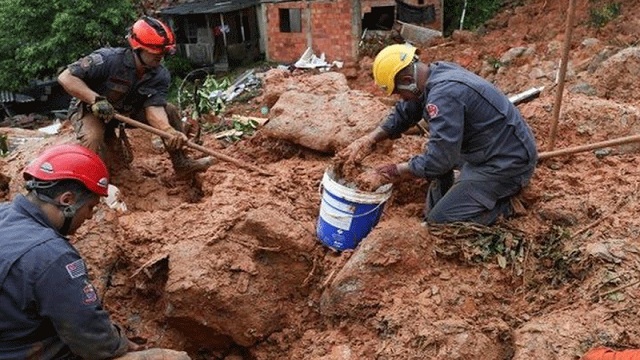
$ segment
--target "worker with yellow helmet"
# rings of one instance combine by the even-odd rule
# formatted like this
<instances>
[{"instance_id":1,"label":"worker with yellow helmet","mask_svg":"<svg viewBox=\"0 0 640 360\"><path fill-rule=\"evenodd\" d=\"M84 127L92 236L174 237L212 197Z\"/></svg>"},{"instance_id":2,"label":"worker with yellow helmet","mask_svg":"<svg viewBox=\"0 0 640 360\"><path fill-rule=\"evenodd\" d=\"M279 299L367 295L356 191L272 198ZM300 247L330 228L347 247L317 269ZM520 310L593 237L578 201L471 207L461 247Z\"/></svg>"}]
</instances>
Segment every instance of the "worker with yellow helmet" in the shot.
<instances>
[{"instance_id":1,"label":"worker with yellow helmet","mask_svg":"<svg viewBox=\"0 0 640 360\"><path fill-rule=\"evenodd\" d=\"M446 223L458 221L469 221L487 225L493 224L500 216L512 215L511 198L527 185L533 174L538 158L534 136L518 110L501 91L488 81L454 63L441 61L428 64L420 61L416 48L408 44L394 44L386 47L377 54L372 69L375 83L388 95L395 94L401 98L387 118L373 131L355 141L336 155L338 159L346 163L356 164L373 151L375 143L385 139L395 139L423 119L428 122L429 140L423 153L412 157L406 162L384 165L360 175L360 183L374 189L386 183L396 183L414 178L425 178L431 181L425 208L425 220L429 223ZM459 169L459 176L454 179L454 169Z\"/></svg>"}]
</instances>

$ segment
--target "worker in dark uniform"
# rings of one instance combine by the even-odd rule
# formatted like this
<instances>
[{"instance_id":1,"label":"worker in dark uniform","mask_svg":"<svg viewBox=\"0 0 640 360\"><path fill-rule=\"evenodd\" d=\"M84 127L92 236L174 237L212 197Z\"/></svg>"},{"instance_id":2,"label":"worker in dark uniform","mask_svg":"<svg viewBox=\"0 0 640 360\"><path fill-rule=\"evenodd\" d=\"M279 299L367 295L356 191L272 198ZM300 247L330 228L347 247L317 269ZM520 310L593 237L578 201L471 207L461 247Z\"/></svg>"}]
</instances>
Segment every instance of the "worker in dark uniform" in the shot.
<instances>
[{"instance_id":1,"label":"worker in dark uniform","mask_svg":"<svg viewBox=\"0 0 640 360\"><path fill-rule=\"evenodd\" d=\"M373 150L375 143L385 139L394 139L423 119L428 122L429 139L424 152L401 164L388 164L362 174L359 179L371 189L390 182L394 183L413 178L425 178L431 181L425 208L425 220L429 223L448 223L458 221L468 221L488 225L492 224L501 216L512 215L511 198L527 185L533 175L538 156L534 136L518 110L503 93L488 81L455 64L447 62L424 63L419 60L416 48L407 44L396 44L384 48L376 57L373 64L374 81L389 95L396 94L403 99L396 104L394 111L373 131L357 140L338 153L338 158L345 163L358 163ZM454 169L460 169L459 176L454 180Z\"/></svg>"},{"instance_id":2,"label":"worker in dark uniform","mask_svg":"<svg viewBox=\"0 0 640 360\"><path fill-rule=\"evenodd\" d=\"M108 195L108 173L105 164L95 153L78 144L52 146L28 165L23 173L26 183L27 195L17 195L11 203L0 204L0 309L0 360L48 359L112 359L131 351L135 359L141 359L152 350L166 354L180 354L166 359L190 359L184 352L161 349L142 350L139 346L128 340L122 329L112 323L87 275L85 263L78 252L65 237L72 234L88 219L92 217L94 207L99 204L100 197Z\"/></svg>"},{"instance_id":3,"label":"worker in dark uniform","mask_svg":"<svg viewBox=\"0 0 640 360\"><path fill-rule=\"evenodd\" d=\"M102 48L71 64L59 75L58 81L67 92L74 97L70 105L69 115L80 143L97 153L106 161L109 166L116 169L125 165L119 162L132 160L122 155L123 149L121 142L124 131L120 131L120 140L116 135L115 129L120 125L124 127L119 121L111 121L115 111L169 133L173 137L164 143L176 173L185 174L205 171L212 163L212 157L207 157L196 160L188 158L182 149L187 141L179 111L175 106L167 102L167 96L170 83L170 72L160 63L165 55L175 53L175 38L171 29L160 20L145 16L134 23L127 37L130 47L124 48Z\"/></svg>"}]
</instances>

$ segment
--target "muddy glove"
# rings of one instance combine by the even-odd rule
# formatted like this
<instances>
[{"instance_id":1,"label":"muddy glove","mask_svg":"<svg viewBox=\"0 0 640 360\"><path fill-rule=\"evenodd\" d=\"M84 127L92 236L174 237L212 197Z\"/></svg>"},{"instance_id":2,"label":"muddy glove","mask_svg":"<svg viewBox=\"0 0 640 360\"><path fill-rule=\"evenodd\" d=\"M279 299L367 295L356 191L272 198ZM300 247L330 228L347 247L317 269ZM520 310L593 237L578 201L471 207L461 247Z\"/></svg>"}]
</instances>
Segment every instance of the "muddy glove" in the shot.
<instances>
[{"instance_id":1,"label":"muddy glove","mask_svg":"<svg viewBox=\"0 0 640 360\"><path fill-rule=\"evenodd\" d=\"M373 151L375 143L369 136L363 136L356 140L345 148L338 152L337 157L348 163L358 163Z\"/></svg>"},{"instance_id":2,"label":"muddy glove","mask_svg":"<svg viewBox=\"0 0 640 360\"><path fill-rule=\"evenodd\" d=\"M107 123L113 118L115 111L113 107L109 102L104 96L97 96L94 101L94 102L91 106L91 110L94 116L106 123Z\"/></svg>"},{"instance_id":3,"label":"muddy glove","mask_svg":"<svg viewBox=\"0 0 640 360\"><path fill-rule=\"evenodd\" d=\"M167 150L172 151L179 150L185 145L188 140L187 135L171 127L164 129L163 131L171 135L171 138L164 139Z\"/></svg>"}]
</instances>

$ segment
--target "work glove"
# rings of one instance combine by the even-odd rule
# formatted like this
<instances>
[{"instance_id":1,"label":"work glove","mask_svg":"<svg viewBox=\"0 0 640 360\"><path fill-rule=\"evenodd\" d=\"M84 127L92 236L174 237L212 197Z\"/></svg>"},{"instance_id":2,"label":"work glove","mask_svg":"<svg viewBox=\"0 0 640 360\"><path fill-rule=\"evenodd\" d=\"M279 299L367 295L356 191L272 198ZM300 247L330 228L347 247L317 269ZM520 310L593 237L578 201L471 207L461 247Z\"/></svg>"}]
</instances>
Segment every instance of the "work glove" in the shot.
<instances>
[{"instance_id":1,"label":"work glove","mask_svg":"<svg viewBox=\"0 0 640 360\"><path fill-rule=\"evenodd\" d=\"M356 140L345 148L337 153L337 157L347 163L358 163L373 151L375 143L369 136L363 136Z\"/></svg>"},{"instance_id":2,"label":"work glove","mask_svg":"<svg viewBox=\"0 0 640 360\"><path fill-rule=\"evenodd\" d=\"M377 168L366 171L359 176L356 181L359 186L360 190L367 191L374 191L383 185L396 182L401 178L396 164L387 164Z\"/></svg>"},{"instance_id":3,"label":"work glove","mask_svg":"<svg viewBox=\"0 0 640 360\"><path fill-rule=\"evenodd\" d=\"M187 135L171 127L162 130L172 136L171 137L164 139L167 150L172 151L178 150L182 148L186 144L188 140Z\"/></svg>"},{"instance_id":4,"label":"work glove","mask_svg":"<svg viewBox=\"0 0 640 360\"><path fill-rule=\"evenodd\" d=\"M94 101L94 102L91 106L91 110L94 116L106 123L107 123L114 117L115 111L113 107L109 102L104 96L97 96Z\"/></svg>"}]
</instances>

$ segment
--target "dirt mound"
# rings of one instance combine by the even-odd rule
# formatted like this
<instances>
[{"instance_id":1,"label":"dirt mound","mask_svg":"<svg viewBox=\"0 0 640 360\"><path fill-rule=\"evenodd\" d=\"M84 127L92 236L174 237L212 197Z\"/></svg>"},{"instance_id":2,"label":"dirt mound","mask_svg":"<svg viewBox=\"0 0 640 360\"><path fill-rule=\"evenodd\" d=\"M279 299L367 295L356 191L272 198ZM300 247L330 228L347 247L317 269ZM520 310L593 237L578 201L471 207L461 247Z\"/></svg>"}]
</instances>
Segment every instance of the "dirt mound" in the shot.
<instances>
[{"instance_id":1,"label":"dirt mound","mask_svg":"<svg viewBox=\"0 0 640 360\"><path fill-rule=\"evenodd\" d=\"M531 185L522 196L524 208L518 217L489 228L463 226L425 227L420 224L427 182L417 181L397 185L378 225L357 249L338 253L326 248L316 237L322 175L331 162L332 153L377 124L393 102L373 86L370 73L371 59L363 59L349 74L275 70L262 74L264 93L251 104L269 107L271 121L251 138L230 145L204 135L204 146L265 169L271 176L256 174L220 160L196 179L176 179L167 156L154 145L154 137L137 129L128 130L135 151L132 165L112 176L129 211L119 213L103 204L72 241L87 260L89 271L107 308L133 339L150 345L186 349L194 359L458 359L576 359L590 347L600 344L616 347L640 347L636 317L640 252L635 240L640 232L637 197L640 180L638 146L632 144L548 159L540 163ZM636 45L640 36L635 16L640 10L640 1L622 3L620 16L602 27L590 26L590 10L597 2L579 2L556 146L569 147L637 133L639 112L637 96L640 62ZM509 7L487 25L483 35L462 32L422 50L424 60L453 60L488 78L511 96L534 86L545 86L539 98L518 106L534 131L540 150L547 150L556 90L555 81L564 41L566 3L539 1ZM8 200L21 191L21 172L28 160L50 144L72 140L71 130L66 123L60 135L23 143L7 157L0 159L0 196ZM382 145L366 161L365 166L406 160L420 151L426 139L419 132Z\"/></svg>"}]
</instances>

